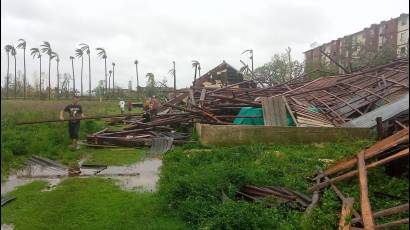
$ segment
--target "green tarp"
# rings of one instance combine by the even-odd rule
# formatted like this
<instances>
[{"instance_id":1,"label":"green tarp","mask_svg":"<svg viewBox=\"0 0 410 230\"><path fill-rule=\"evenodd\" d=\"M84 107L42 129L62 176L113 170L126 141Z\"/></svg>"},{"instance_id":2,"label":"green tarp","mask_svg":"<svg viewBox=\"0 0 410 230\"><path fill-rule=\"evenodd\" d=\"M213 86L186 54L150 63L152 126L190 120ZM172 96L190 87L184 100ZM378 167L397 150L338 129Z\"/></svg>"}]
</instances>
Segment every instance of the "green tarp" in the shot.
<instances>
[{"instance_id":1,"label":"green tarp","mask_svg":"<svg viewBox=\"0 0 410 230\"><path fill-rule=\"evenodd\" d=\"M260 116L260 118L235 118L233 123L235 124L242 125L264 125L263 113L262 108L247 107L243 107L237 115L238 116ZM294 124L290 115L287 112L287 120L288 126L294 126Z\"/></svg>"}]
</instances>

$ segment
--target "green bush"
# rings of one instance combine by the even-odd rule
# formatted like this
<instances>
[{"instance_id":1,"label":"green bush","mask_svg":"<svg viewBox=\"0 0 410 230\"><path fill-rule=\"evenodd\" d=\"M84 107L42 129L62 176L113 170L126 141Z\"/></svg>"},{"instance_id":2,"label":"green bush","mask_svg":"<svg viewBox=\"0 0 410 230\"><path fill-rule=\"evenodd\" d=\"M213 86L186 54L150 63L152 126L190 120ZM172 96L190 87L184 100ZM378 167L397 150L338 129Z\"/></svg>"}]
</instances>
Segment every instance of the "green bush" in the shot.
<instances>
[{"instance_id":1,"label":"green bush","mask_svg":"<svg viewBox=\"0 0 410 230\"><path fill-rule=\"evenodd\" d=\"M350 155L369 145L368 141L358 141L353 143L341 144L336 143L328 144L273 146L241 146L230 148L205 148L195 145L181 147L164 155L159 184L159 194L164 200L169 211L178 215L195 228L204 229L336 229L341 206L341 201L331 189L325 189L321 196L319 207L315 209L310 216L305 216L304 212L292 209L283 204L268 208L263 202L251 203L238 200L235 195L238 190L245 184L282 186L297 190L311 196L307 191L311 183L306 177L315 174L317 167L326 167L326 162L318 159L338 160ZM384 191L391 194L401 194L406 197L408 185L408 179L393 179L380 172L380 170L369 171L369 178L370 198L375 210L391 207L400 203L388 199L374 196L372 191ZM338 184L344 195L353 197L359 202L359 189L357 179ZM356 209L360 210L356 201ZM225 194L229 199L224 199Z\"/></svg>"}]
</instances>

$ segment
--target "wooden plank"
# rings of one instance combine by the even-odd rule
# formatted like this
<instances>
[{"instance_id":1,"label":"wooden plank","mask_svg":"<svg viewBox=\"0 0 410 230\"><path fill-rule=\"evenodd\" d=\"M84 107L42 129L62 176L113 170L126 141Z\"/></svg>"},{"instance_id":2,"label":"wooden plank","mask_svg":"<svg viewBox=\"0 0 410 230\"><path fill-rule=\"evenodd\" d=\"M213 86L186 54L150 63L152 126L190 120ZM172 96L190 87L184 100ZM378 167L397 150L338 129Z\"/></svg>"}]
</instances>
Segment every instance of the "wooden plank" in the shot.
<instances>
[{"instance_id":1,"label":"wooden plank","mask_svg":"<svg viewBox=\"0 0 410 230\"><path fill-rule=\"evenodd\" d=\"M332 178L331 179L316 185L312 186L309 190L311 192L316 191L314 190L319 190L333 183L341 181L354 176L358 174L358 170L353 170L349 172L339 176ZM366 169L368 169L383 165L388 163L396 159L410 155L409 154L409 148L405 148L407 149L401 150L401 151L383 159L372 163L366 166ZM364 151L360 152L363 153L363 152Z\"/></svg>"},{"instance_id":2,"label":"wooden plank","mask_svg":"<svg viewBox=\"0 0 410 230\"><path fill-rule=\"evenodd\" d=\"M280 96L277 96L273 97L274 102L275 100L276 107L274 107L274 112L276 113L277 119L277 126L281 126L286 127L287 125L287 118L285 102L284 102L282 97Z\"/></svg>"},{"instance_id":3,"label":"wooden plank","mask_svg":"<svg viewBox=\"0 0 410 230\"><path fill-rule=\"evenodd\" d=\"M368 189L367 174L365 160L364 152L361 152L357 154L357 161L359 177L360 193L360 197L361 215L363 220L364 228L367 229L374 229L374 225L373 214L372 214L370 201L368 195Z\"/></svg>"},{"instance_id":4,"label":"wooden plank","mask_svg":"<svg viewBox=\"0 0 410 230\"><path fill-rule=\"evenodd\" d=\"M376 229L391 229L393 227L405 224L408 224L409 222L409 218L406 218L402 219L395 221L379 225L376 226Z\"/></svg>"},{"instance_id":5,"label":"wooden plank","mask_svg":"<svg viewBox=\"0 0 410 230\"><path fill-rule=\"evenodd\" d=\"M272 119L273 111L273 107L270 103L270 101L268 97L262 97L261 99L263 115L264 119L264 125L267 126L273 126L274 124L273 117Z\"/></svg>"},{"instance_id":6,"label":"wooden plank","mask_svg":"<svg viewBox=\"0 0 410 230\"><path fill-rule=\"evenodd\" d=\"M189 94L190 100L193 105L196 105L194 95L194 93L192 89L189 89Z\"/></svg>"},{"instance_id":7,"label":"wooden plank","mask_svg":"<svg viewBox=\"0 0 410 230\"><path fill-rule=\"evenodd\" d=\"M351 218L354 201L354 198L349 197L342 200L342 208L340 217L339 222L339 230L349 230L350 228L350 223L347 221Z\"/></svg>"},{"instance_id":8,"label":"wooden plank","mask_svg":"<svg viewBox=\"0 0 410 230\"><path fill-rule=\"evenodd\" d=\"M282 96L282 99L285 104L285 106L287 109L287 110L289 113L296 127L300 126L299 125L297 120L294 115L292 110L289 105L285 96Z\"/></svg>"},{"instance_id":9,"label":"wooden plank","mask_svg":"<svg viewBox=\"0 0 410 230\"><path fill-rule=\"evenodd\" d=\"M379 211L373 213L373 218L383 217L393 215L402 212L408 211L409 209L409 203L408 203L397 206ZM356 223L361 222L361 218L353 218L351 222L352 224Z\"/></svg>"},{"instance_id":10,"label":"wooden plank","mask_svg":"<svg viewBox=\"0 0 410 230\"><path fill-rule=\"evenodd\" d=\"M398 145L399 144L409 140L408 133L409 135L409 129L404 129L380 141L368 148L368 149L364 150L365 154L365 159L368 159L377 155L385 151L386 150ZM324 175L331 175L342 170L351 168L352 167L357 163L357 159L356 158L352 158L350 159L346 159L335 164L324 171Z\"/></svg>"},{"instance_id":11,"label":"wooden plank","mask_svg":"<svg viewBox=\"0 0 410 230\"><path fill-rule=\"evenodd\" d=\"M263 97L262 100L262 108L264 116L264 120L265 126L287 126L286 109L284 102L282 98L283 97Z\"/></svg>"}]
</instances>

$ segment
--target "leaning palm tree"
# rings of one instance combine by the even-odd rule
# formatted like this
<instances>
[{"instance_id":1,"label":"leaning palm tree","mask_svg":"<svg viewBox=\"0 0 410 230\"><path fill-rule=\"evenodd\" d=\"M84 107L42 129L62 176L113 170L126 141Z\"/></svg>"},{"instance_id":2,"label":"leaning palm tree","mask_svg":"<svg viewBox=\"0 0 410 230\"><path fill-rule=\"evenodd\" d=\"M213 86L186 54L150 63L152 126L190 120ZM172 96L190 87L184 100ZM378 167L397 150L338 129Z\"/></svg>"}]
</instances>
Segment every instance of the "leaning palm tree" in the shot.
<instances>
[{"instance_id":1,"label":"leaning palm tree","mask_svg":"<svg viewBox=\"0 0 410 230\"><path fill-rule=\"evenodd\" d=\"M17 45L17 48L23 49L23 53L24 71L23 85L24 99L26 98L26 60L25 62L26 58L26 41L24 39L20 39L17 41L21 42Z\"/></svg>"},{"instance_id":2,"label":"leaning palm tree","mask_svg":"<svg viewBox=\"0 0 410 230\"><path fill-rule=\"evenodd\" d=\"M17 53L15 47L12 46L11 53L11 54L14 58L14 68L15 66L14 71L14 96L16 99L17 95L17 79L16 74L17 76L16 65L16 55Z\"/></svg>"},{"instance_id":3,"label":"leaning palm tree","mask_svg":"<svg viewBox=\"0 0 410 230\"><path fill-rule=\"evenodd\" d=\"M108 96L110 91L111 85L111 78L112 70L107 71L109 72L108 83L108 89L107 94Z\"/></svg>"},{"instance_id":4,"label":"leaning palm tree","mask_svg":"<svg viewBox=\"0 0 410 230\"><path fill-rule=\"evenodd\" d=\"M41 53L39 49L37 48L32 48L30 49L31 53L30 54L34 57L32 58L37 58L35 57L39 58L40 68L40 77L39 90L40 98L41 96L41 85L42 81L41 74Z\"/></svg>"},{"instance_id":5,"label":"leaning palm tree","mask_svg":"<svg viewBox=\"0 0 410 230\"><path fill-rule=\"evenodd\" d=\"M76 54L75 54L77 58L81 57L81 78L80 76L81 90L80 95L83 96L83 54L84 54L83 50L79 49L77 49L75 50Z\"/></svg>"},{"instance_id":6,"label":"leaning palm tree","mask_svg":"<svg viewBox=\"0 0 410 230\"><path fill-rule=\"evenodd\" d=\"M192 63L192 67L195 68L194 75L194 80L193 84L195 85L197 74L197 73L199 62L195 60L193 60Z\"/></svg>"},{"instance_id":7,"label":"leaning palm tree","mask_svg":"<svg viewBox=\"0 0 410 230\"><path fill-rule=\"evenodd\" d=\"M81 46L80 49L84 52L85 50L88 56L89 72L89 95L91 98L91 72L90 55L90 49L88 45L84 43L81 43L80 46Z\"/></svg>"},{"instance_id":8,"label":"leaning palm tree","mask_svg":"<svg viewBox=\"0 0 410 230\"><path fill-rule=\"evenodd\" d=\"M53 57L54 59L53 51L52 51L50 43L46 41L45 40L41 46L42 47L41 50L43 53L48 55L49 57L49 62L48 79L48 95L49 101L51 98L51 79L50 75L51 69L51 61Z\"/></svg>"},{"instance_id":9,"label":"leaning palm tree","mask_svg":"<svg viewBox=\"0 0 410 230\"><path fill-rule=\"evenodd\" d=\"M11 51L13 47L14 46L8 45L7 44L4 48L6 53L7 53L7 67L6 84L6 98L8 98L9 82L9 56Z\"/></svg>"},{"instance_id":10,"label":"leaning palm tree","mask_svg":"<svg viewBox=\"0 0 410 230\"><path fill-rule=\"evenodd\" d=\"M104 91L107 93L107 65L106 61L107 57L106 52L104 48L96 48L97 52L98 52L97 55L103 59L104 59L105 71L105 90L102 91L104 95Z\"/></svg>"},{"instance_id":11,"label":"leaning palm tree","mask_svg":"<svg viewBox=\"0 0 410 230\"><path fill-rule=\"evenodd\" d=\"M76 92L75 83L75 79L74 70L74 66L73 62L74 58L73 56L68 57L70 58L72 65L73 80L73 94L74 96Z\"/></svg>"},{"instance_id":12,"label":"leaning palm tree","mask_svg":"<svg viewBox=\"0 0 410 230\"><path fill-rule=\"evenodd\" d=\"M56 52L52 52L53 56L56 57L57 71L57 82L56 95L58 99L60 92L60 84L59 69L59 63L60 61L59 56Z\"/></svg>"},{"instance_id":13,"label":"leaning palm tree","mask_svg":"<svg viewBox=\"0 0 410 230\"><path fill-rule=\"evenodd\" d=\"M137 86L137 91L139 91L139 84L138 69L138 60L135 60L134 63L136 66L136 72Z\"/></svg>"},{"instance_id":14,"label":"leaning palm tree","mask_svg":"<svg viewBox=\"0 0 410 230\"><path fill-rule=\"evenodd\" d=\"M115 91L114 85L115 79L114 78L115 70L114 72L115 64L113 61L112 66L112 92L114 97Z\"/></svg>"}]
</instances>

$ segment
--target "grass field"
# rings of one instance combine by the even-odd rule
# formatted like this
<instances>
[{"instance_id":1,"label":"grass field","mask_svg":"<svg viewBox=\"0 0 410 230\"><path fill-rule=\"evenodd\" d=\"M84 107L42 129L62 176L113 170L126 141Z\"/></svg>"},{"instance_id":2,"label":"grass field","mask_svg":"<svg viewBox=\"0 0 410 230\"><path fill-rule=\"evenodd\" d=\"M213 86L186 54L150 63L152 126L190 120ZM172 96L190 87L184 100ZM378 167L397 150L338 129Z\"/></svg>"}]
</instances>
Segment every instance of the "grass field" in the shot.
<instances>
[{"instance_id":1,"label":"grass field","mask_svg":"<svg viewBox=\"0 0 410 230\"><path fill-rule=\"evenodd\" d=\"M291 209L284 205L278 205L267 209L263 203L249 203L235 199L235 193L244 184L283 186L303 192L310 196L306 189L312 184L306 177L313 175L318 167L325 168L328 162L344 158L371 144L371 141L360 140L351 143L324 143L308 145L255 145L226 148L207 148L198 144L190 144L179 147L163 156L158 192L151 193L123 191L112 180L100 178L68 178L50 192L40 192L47 185L42 182L36 182L20 187L11 193L18 198L2 208L1 223L14 223L17 229L264 229L290 229L321 230L336 229L341 208L341 202L330 188L322 191L319 206L307 217L300 211ZM67 148L69 143L66 124L61 123L27 126L17 126L13 123L18 119L48 119L56 115L60 107L64 106L67 102L43 102L8 101L2 104L1 148L2 181L11 170L20 167L25 160L32 155L42 155L67 165L86 157L89 164L128 165L144 159L147 150L119 148L109 149L95 149L84 147L77 151L72 151ZM369 194L373 210L378 210L408 202L408 193L409 182L407 178L396 178L387 176L381 168L368 170ZM104 114L117 113L117 103L81 102L87 114ZM345 195L355 198L355 209L359 210L359 190L357 178L336 184ZM105 125L104 121L89 120L81 123L80 137L84 138L86 134L101 130ZM377 196L377 191L400 196L405 200ZM393 216L388 220L395 220L409 216L408 212L398 216ZM226 194L229 199L222 199L222 194ZM408 229L407 225L397 229ZM23 112L16 110L23 106Z\"/></svg>"}]
</instances>

